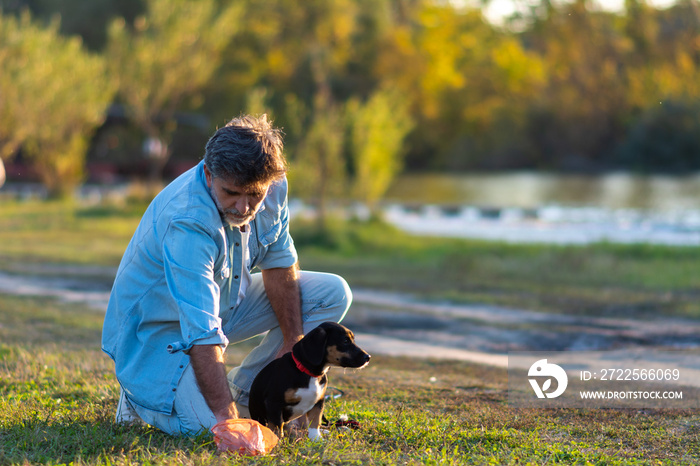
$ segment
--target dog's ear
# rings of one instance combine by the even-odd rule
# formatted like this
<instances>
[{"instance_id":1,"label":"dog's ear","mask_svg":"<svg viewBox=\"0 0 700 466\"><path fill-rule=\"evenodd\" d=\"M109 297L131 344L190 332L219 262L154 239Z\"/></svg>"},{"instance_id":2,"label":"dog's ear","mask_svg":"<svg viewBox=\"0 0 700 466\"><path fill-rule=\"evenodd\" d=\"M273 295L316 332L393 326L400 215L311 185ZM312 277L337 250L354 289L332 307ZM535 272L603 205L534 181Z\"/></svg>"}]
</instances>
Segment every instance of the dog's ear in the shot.
<instances>
[{"instance_id":1,"label":"dog's ear","mask_svg":"<svg viewBox=\"0 0 700 466\"><path fill-rule=\"evenodd\" d=\"M299 348L299 355L302 361L306 362L312 366L320 366L325 363L326 353L326 343L328 335L325 329L321 325L311 331L301 340L297 344Z\"/></svg>"}]
</instances>

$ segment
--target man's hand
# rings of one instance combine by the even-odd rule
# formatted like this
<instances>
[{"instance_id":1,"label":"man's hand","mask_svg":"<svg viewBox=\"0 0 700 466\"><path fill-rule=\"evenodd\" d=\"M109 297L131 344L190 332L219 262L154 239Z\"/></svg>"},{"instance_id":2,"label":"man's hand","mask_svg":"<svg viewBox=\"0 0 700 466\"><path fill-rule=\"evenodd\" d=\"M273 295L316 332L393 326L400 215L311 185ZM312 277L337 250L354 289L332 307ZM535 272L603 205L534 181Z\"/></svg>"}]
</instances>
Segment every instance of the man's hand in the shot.
<instances>
[{"instance_id":1,"label":"man's hand","mask_svg":"<svg viewBox=\"0 0 700 466\"><path fill-rule=\"evenodd\" d=\"M291 351L294 344L303 338L303 331L301 311L301 300L299 284L299 271L298 264L288 268L281 268L267 269L262 271L265 290L273 310L276 315L284 340L283 345L277 355L279 357L286 353Z\"/></svg>"},{"instance_id":2,"label":"man's hand","mask_svg":"<svg viewBox=\"0 0 700 466\"><path fill-rule=\"evenodd\" d=\"M214 440L220 452L236 453L240 455L250 455L254 456L269 453L275 446L278 442L278 438L271 430L255 421L247 419L239 419L233 420L229 419L218 423L211 429L215 436Z\"/></svg>"},{"instance_id":3,"label":"man's hand","mask_svg":"<svg viewBox=\"0 0 700 466\"><path fill-rule=\"evenodd\" d=\"M289 352L291 352L294 345L295 344L303 338L303 335L299 335L297 338L292 341L287 342L286 340L285 342L276 355L276 358L278 358Z\"/></svg>"},{"instance_id":4,"label":"man's hand","mask_svg":"<svg viewBox=\"0 0 700 466\"><path fill-rule=\"evenodd\" d=\"M219 345L196 345L191 348L189 355L198 385L205 400L218 422L228 419L238 419L238 413L227 381L224 360L224 351Z\"/></svg>"}]
</instances>

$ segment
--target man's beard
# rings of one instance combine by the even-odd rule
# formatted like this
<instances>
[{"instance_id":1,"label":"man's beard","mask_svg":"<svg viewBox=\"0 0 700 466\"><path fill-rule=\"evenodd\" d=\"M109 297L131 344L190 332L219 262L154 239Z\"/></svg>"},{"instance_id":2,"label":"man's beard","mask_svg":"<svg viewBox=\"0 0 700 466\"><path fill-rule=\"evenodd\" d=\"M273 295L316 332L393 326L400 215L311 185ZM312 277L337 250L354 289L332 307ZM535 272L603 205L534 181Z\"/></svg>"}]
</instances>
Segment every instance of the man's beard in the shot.
<instances>
[{"instance_id":1,"label":"man's beard","mask_svg":"<svg viewBox=\"0 0 700 466\"><path fill-rule=\"evenodd\" d=\"M255 216L256 211L250 211L247 215L243 216L237 209L224 209L215 193L213 188L210 188L210 194L221 216L222 220L232 227L241 227L251 222Z\"/></svg>"}]
</instances>

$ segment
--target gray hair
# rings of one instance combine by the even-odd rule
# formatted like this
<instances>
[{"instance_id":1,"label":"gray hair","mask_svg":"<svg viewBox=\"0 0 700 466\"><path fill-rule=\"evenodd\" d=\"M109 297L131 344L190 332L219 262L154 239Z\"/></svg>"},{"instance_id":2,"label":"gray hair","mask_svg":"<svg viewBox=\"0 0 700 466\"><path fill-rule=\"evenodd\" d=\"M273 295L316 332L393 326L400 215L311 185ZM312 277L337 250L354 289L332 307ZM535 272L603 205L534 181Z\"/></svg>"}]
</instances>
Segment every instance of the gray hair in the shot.
<instances>
[{"instance_id":1,"label":"gray hair","mask_svg":"<svg viewBox=\"0 0 700 466\"><path fill-rule=\"evenodd\" d=\"M244 115L232 120L223 127L217 130L207 143L205 149L204 161L213 177L224 179L240 186L249 186L257 184L265 184L278 180L286 174L287 168L283 152L283 135L281 130L273 127L265 114L259 117Z\"/></svg>"}]
</instances>

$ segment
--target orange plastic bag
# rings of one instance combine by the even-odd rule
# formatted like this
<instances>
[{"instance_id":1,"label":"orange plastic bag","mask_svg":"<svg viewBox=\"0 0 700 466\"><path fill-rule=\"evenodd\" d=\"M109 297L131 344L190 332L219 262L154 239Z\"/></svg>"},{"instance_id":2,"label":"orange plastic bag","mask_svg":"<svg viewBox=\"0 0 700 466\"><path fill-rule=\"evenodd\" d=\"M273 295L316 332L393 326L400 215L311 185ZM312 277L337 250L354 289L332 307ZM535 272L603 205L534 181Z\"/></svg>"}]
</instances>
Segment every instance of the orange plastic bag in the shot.
<instances>
[{"instance_id":1,"label":"orange plastic bag","mask_svg":"<svg viewBox=\"0 0 700 466\"><path fill-rule=\"evenodd\" d=\"M279 439L270 429L253 420L247 419L229 419L218 423L211 429L214 434L214 440L218 447L218 450L224 452L234 452L240 455L249 455L253 456L262 455L270 452L276 445Z\"/></svg>"}]
</instances>

